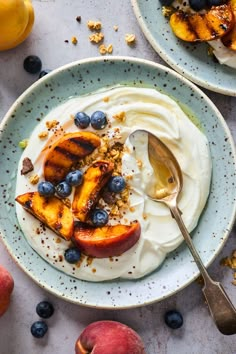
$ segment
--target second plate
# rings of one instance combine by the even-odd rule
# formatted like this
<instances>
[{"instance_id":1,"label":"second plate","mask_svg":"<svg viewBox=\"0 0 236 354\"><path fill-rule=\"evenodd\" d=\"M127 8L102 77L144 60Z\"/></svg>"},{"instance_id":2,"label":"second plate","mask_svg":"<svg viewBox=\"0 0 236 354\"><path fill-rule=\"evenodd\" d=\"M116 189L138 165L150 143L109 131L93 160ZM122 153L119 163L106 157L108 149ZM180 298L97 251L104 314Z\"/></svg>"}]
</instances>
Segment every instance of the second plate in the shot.
<instances>
[{"instance_id":1,"label":"second plate","mask_svg":"<svg viewBox=\"0 0 236 354\"><path fill-rule=\"evenodd\" d=\"M173 34L168 21L162 14L161 4L159 0L155 1L151 0L131 0L131 1L135 14L143 32L147 39L155 50L165 62L182 75L197 84L212 91L231 96L236 96L236 69L231 68L213 61L212 57L207 54L207 43L195 44L181 41Z\"/></svg>"}]
</instances>

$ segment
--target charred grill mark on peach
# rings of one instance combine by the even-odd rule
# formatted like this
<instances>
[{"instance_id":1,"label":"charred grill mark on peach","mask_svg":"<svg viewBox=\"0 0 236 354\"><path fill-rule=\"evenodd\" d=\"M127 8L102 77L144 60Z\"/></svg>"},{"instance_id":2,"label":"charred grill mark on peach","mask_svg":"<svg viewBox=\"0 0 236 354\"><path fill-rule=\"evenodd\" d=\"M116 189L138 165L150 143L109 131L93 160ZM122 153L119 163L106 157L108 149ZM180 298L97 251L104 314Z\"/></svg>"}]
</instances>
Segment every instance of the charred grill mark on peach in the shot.
<instances>
[{"instance_id":1,"label":"charred grill mark on peach","mask_svg":"<svg viewBox=\"0 0 236 354\"><path fill-rule=\"evenodd\" d=\"M91 142L81 139L80 140L72 138L72 139L69 140L84 150L84 153L87 154L91 153L94 149L94 145Z\"/></svg>"},{"instance_id":2,"label":"charred grill mark on peach","mask_svg":"<svg viewBox=\"0 0 236 354\"><path fill-rule=\"evenodd\" d=\"M54 227L55 227L56 230L60 230L62 227L62 226L61 222L56 222Z\"/></svg>"},{"instance_id":3,"label":"charred grill mark on peach","mask_svg":"<svg viewBox=\"0 0 236 354\"><path fill-rule=\"evenodd\" d=\"M60 162L60 160L56 161L58 162L50 161L46 161L45 163L45 167L50 167L53 171L56 174L61 172L62 169L64 172L64 166L59 164Z\"/></svg>"},{"instance_id":4,"label":"charred grill mark on peach","mask_svg":"<svg viewBox=\"0 0 236 354\"><path fill-rule=\"evenodd\" d=\"M95 134L90 132L77 132L75 133L69 133L65 135L54 143L51 147L46 156L44 163L44 176L45 180L50 182L56 184L62 181L73 166L75 166L81 158L83 158L93 152L96 148L100 146L101 142L99 137Z\"/></svg>"},{"instance_id":5,"label":"charred grill mark on peach","mask_svg":"<svg viewBox=\"0 0 236 354\"><path fill-rule=\"evenodd\" d=\"M55 148L55 152L57 153L57 152L59 153L68 159L72 162L74 162L78 160L78 154L75 154L69 151L68 149L61 147L60 148L59 146Z\"/></svg>"},{"instance_id":6,"label":"charred grill mark on peach","mask_svg":"<svg viewBox=\"0 0 236 354\"><path fill-rule=\"evenodd\" d=\"M212 7L209 11L203 14L195 13L186 13L180 10L178 10L171 15L170 20L170 25L172 29L176 36L183 40L191 42L202 41L209 41L214 39L223 37L227 33L231 30L235 23L234 16L231 6L228 4Z\"/></svg>"},{"instance_id":7,"label":"charred grill mark on peach","mask_svg":"<svg viewBox=\"0 0 236 354\"><path fill-rule=\"evenodd\" d=\"M97 202L99 196L105 184L106 184L112 173L114 168L114 164L109 161L101 160L92 164L87 170L84 175L83 183L75 189L74 199L72 205L72 210L75 217L81 221L85 221L88 217L90 212Z\"/></svg>"},{"instance_id":8,"label":"charred grill mark on peach","mask_svg":"<svg viewBox=\"0 0 236 354\"><path fill-rule=\"evenodd\" d=\"M23 206L25 207L23 208L30 209L32 205L32 199L27 201L26 201Z\"/></svg>"},{"instance_id":9,"label":"charred grill mark on peach","mask_svg":"<svg viewBox=\"0 0 236 354\"><path fill-rule=\"evenodd\" d=\"M30 213L40 221L44 224L50 228L60 236L69 241L73 234L74 226L74 222L72 213L70 209L58 198L54 196L49 198L42 196L37 192L29 192L16 197L16 201L24 207L26 211Z\"/></svg>"}]
</instances>

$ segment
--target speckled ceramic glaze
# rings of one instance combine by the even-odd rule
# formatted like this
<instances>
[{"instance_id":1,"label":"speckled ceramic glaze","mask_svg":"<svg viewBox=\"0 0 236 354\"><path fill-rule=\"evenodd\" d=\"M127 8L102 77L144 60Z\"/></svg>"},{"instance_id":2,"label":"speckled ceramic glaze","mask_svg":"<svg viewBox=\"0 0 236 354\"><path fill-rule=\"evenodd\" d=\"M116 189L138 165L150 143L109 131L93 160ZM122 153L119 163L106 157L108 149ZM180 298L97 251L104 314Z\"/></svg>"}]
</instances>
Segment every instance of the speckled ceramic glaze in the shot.
<instances>
[{"instance_id":1,"label":"speckled ceramic glaze","mask_svg":"<svg viewBox=\"0 0 236 354\"><path fill-rule=\"evenodd\" d=\"M215 62L212 57L208 55L208 45L205 43L199 43L195 44L182 41L177 38L173 33L170 27L168 19L163 17L160 0L131 0L134 11L142 30L147 39L163 60L178 72L190 80L203 87L213 91L227 95L236 96L236 69L225 66Z\"/></svg>"},{"instance_id":2,"label":"speckled ceramic glaze","mask_svg":"<svg viewBox=\"0 0 236 354\"><path fill-rule=\"evenodd\" d=\"M19 227L16 219L14 198L15 190L15 180L18 161L22 151L18 146L19 141L28 137L38 122L42 118L54 107L71 97L87 93L106 86L121 84L155 88L161 92L168 94L185 107L189 107L189 113L197 117L209 141L213 164L212 184L209 200L196 229L192 234L194 242L202 258L205 265L209 265L221 249L228 236L234 220L236 205L235 170L235 154L233 142L229 131L221 115L211 101L195 86L170 69L151 62L131 58L114 57L89 59L73 63L58 69L36 82L21 96L17 100L7 114L2 123L0 131L0 158L1 174L0 191L1 195L0 204L0 234L7 248L14 259L25 272L41 286L63 299L83 305L104 308L126 308L139 306L157 301L169 296L187 285L195 279L199 273L185 244L181 245L174 253L170 254L161 267L150 275L138 280L123 280L95 283L78 280L55 269L34 252L25 239Z\"/></svg>"}]
</instances>

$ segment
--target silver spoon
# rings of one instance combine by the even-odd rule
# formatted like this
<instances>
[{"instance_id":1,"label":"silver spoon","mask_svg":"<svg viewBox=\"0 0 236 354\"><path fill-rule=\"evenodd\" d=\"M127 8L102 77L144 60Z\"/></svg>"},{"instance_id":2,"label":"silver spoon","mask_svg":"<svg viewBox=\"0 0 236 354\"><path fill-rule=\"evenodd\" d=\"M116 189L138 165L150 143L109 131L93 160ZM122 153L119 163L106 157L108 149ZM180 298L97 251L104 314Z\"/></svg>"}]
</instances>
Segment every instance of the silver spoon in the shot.
<instances>
[{"instance_id":1,"label":"silver spoon","mask_svg":"<svg viewBox=\"0 0 236 354\"><path fill-rule=\"evenodd\" d=\"M213 281L209 275L194 245L181 216L181 212L178 208L178 197L183 185L182 173L179 165L175 157L166 145L154 135L147 131L143 130L137 130L131 134L131 137L139 138L141 134L147 134L148 142L148 148L149 160L153 168L155 177L150 183L146 192L147 196L154 201L161 202L165 204L170 209L172 216L176 221L189 249L204 280L204 286L202 290L207 302L211 314L219 331L226 335L236 334L236 310L219 282Z\"/></svg>"}]
</instances>

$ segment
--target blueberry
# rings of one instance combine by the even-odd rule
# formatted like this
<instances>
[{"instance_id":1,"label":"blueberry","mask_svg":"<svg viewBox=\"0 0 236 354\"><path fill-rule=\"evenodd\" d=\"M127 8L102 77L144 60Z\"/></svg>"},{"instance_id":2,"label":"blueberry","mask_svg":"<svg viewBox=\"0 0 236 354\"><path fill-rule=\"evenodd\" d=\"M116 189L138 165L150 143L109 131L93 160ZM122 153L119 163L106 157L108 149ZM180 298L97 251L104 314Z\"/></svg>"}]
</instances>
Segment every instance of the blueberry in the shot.
<instances>
[{"instance_id":1,"label":"blueberry","mask_svg":"<svg viewBox=\"0 0 236 354\"><path fill-rule=\"evenodd\" d=\"M108 123L107 120L107 118L104 112L100 111L95 111L91 116L91 126L96 130L100 130L105 128Z\"/></svg>"},{"instance_id":2,"label":"blueberry","mask_svg":"<svg viewBox=\"0 0 236 354\"><path fill-rule=\"evenodd\" d=\"M38 184L38 191L41 196L49 197L53 196L55 192L55 188L51 182L43 181Z\"/></svg>"},{"instance_id":3,"label":"blueberry","mask_svg":"<svg viewBox=\"0 0 236 354\"><path fill-rule=\"evenodd\" d=\"M160 0L161 5L164 6L170 6L173 2L175 0Z\"/></svg>"},{"instance_id":4,"label":"blueberry","mask_svg":"<svg viewBox=\"0 0 236 354\"><path fill-rule=\"evenodd\" d=\"M74 170L76 171L72 171L68 173L65 179L66 182L71 186L77 186L81 184L83 179L83 173L79 170Z\"/></svg>"},{"instance_id":5,"label":"blueberry","mask_svg":"<svg viewBox=\"0 0 236 354\"><path fill-rule=\"evenodd\" d=\"M207 0L189 0L189 4L192 9L196 11L202 10L202 9L206 8L207 4Z\"/></svg>"},{"instance_id":6,"label":"blueberry","mask_svg":"<svg viewBox=\"0 0 236 354\"><path fill-rule=\"evenodd\" d=\"M83 112L77 112L75 116L74 121L75 125L79 128L84 129L88 127L90 123L90 117L86 114Z\"/></svg>"},{"instance_id":7,"label":"blueberry","mask_svg":"<svg viewBox=\"0 0 236 354\"><path fill-rule=\"evenodd\" d=\"M95 209L92 214L91 217L92 222L94 226L99 227L101 227L107 224L109 218L108 214L105 210L101 209Z\"/></svg>"},{"instance_id":8,"label":"blueberry","mask_svg":"<svg viewBox=\"0 0 236 354\"><path fill-rule=\"evenodd\" d=\"M41 59L37 56L33 55L29 55L31 56L26 57L23 64L24 68L28 73L35 74L39 72L40 72L41 68L42 68L42 64Z\"/></svg>"},{"instance_id":9,"label":"blueberry","mask_svg":"<svg viewBox=\"0 0 236 354\"><path fill-rule=\"evenodd\" d=\"M64 198L68 197L71 193L72 191L72 187L65 181L63 181L59 183L55 188L56 192L59 197Z\"/></svg>"},{"instance_id":10,"label":"blueberry","mask_svg":"<svg viewBox=\"0 0 236 354\"><path fill-rule=\"evenodd\" d=\"M164 317L166 325L173 329L177 329L181 327L183 324L183 318L181 314L177 311L175 310L171 310L167 312L166 312Z\"/></svg>"},{"instance_id":11,"label":"blueberry","mask_svg":"<svg viewBox=\"0 0 236 354\"><path fill-rule=\"evenodd\" d=\"M218 6L223 4L227 1L223 0L207 0L208 7L209 6Z\"/></svg>"},{"instance_id":12,"label":"blueberry","mask_svg":"<svg viewBox=\"0 0 236 354\"><path fill-rule=\"evenodd\" d=\"M65 251L64 256L67 262L71 264L73 264L79 261L79 260L81 256L81 254L78 248L70 248Z\"/></svg>"},{"instance_id":13,"label":"blueberry","mask_svg":"<svg viewBox=\"0 0 236 354\"><path fill-rule=\"evenodd\" d=\"M34 337L38 338L42 338L46 333L48 329L48 328L47 324L43 321L37 321L33 323L31 327L31 333Z\"/></svg>"},{"instance_id":14,"label":"blueberry","mask_svg":"<svg viewBox=\"0 0 236 354\"><path fill-rule=\"evenodd\" d=\"M118 193L122 191L125 188L126 184L125 179L121 176L114 176L112 177L111 177L108 183L108 188L111 192Z\"/></svg>"},{"instance_id":15,"label":"blueberry","mask_svg":"<svg viewBox=\"0 0 236 354\"><path fill-rule=\"evenodd\" d=\"M46 70L42 70L39 75L39 79L45 76L50 72L52 71L48 69L44 69Z\"/></svg>"},{"instance_id":16,"label":"blueberry","mask_svg":"<svg viewBox=\"0 0 236 354\"><path fill-rule=\"evenodd\" d=\"M54 312L54 308L53 308L52 304L47 301L43 301L39 303L38 304L36 307L36 311L39 316L46 319L52 316Z\"/></svg>"}]
</instances>

